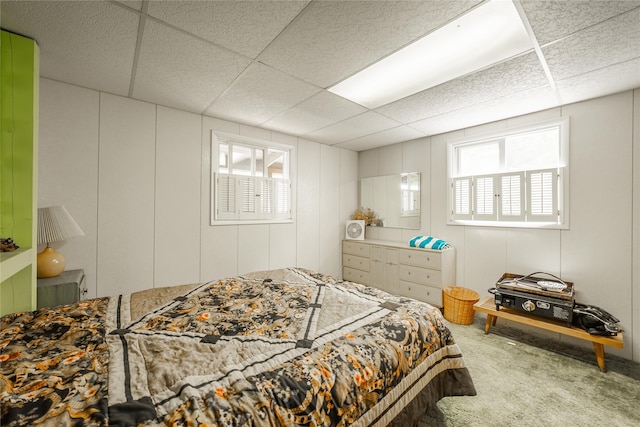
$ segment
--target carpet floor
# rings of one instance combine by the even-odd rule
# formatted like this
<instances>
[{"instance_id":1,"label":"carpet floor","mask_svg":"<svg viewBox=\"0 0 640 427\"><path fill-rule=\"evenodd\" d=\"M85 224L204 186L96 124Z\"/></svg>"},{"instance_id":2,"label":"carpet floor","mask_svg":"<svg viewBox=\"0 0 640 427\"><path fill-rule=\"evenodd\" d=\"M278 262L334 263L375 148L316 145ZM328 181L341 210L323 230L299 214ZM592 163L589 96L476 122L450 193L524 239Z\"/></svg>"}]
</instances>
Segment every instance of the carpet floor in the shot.
<instances>
[{"instance_id":1,"label":"carpet floor","mask_svg":"<svg viewBox=\"0 0 640 427\"><path fill-rule=\"evenodd\" d=\"M477 317L474 324L465 326L449 323L450 327L461 350L477 390L477 397L446 397L420 421L419 427L433 426L438 427L487 426L497 427L526 426L581 426L640 426L640 364L606 354L606 374L599 371L592 348L580 347L527 333L498 323L488 335L484 335L484 319Z\"/></svg>"}]
</instances>

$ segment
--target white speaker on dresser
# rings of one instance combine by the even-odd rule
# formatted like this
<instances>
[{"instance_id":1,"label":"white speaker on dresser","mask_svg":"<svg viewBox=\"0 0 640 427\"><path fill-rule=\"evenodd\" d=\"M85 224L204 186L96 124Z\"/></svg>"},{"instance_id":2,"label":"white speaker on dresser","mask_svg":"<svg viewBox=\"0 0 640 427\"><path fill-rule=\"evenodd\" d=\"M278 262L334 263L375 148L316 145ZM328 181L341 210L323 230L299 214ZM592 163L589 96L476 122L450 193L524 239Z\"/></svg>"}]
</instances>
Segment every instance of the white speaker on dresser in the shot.
<instances>
[{"instance_id":1,"label":"white speaker on dresser","mask_svg":"<svg viewBox=\"0 0 640 427\"><path fill-rule=\"evenodd\" d=\"M365 225L364 220L348 220L346 224L346 228L345 239L348 240L364 240L365 234Z\"/></svg>"}]
</instances>

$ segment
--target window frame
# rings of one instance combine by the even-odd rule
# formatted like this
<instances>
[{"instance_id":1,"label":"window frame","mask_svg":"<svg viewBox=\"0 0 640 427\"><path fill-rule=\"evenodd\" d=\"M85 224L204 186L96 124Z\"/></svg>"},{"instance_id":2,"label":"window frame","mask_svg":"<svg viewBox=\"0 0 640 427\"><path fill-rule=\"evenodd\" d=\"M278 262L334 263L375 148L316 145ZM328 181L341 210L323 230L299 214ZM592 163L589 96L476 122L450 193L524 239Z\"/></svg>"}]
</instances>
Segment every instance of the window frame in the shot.
<instances>
[{"instance_id":1,"label":"window frame","mask_svg":"<svg viewBox=\"0 0 640 427\"><path fill-rule=\"evenodd\" d=\"M447 142L447 180L448 184L447 199L447 225L465 225L499 227L537 228L552 229L569 229L569 167L570 117L563 117L559 119L541 122L526 126L509 128L499 132L452 140ZM465 176L457 175L459 158L455 150L459 147L497 142L501 144L509 137L542 130L558 127L559 137L558 167L539 168L519 171L507 171ZM551 172L551 187L545 187L556 191L556 196L552 200L552 214L533 214L531 206L532 176L542 173L548 174ZM519 175L520 215L504 215L502 207L502 178ZM480 214L476 213L477 203L478 180L493 179L493 197L491 214ZM500 149L499 158L500 165L504 167L504 151ZM458 208L465 207L467 202L469 206L468 211L456 213ZM465 187L468 192L463 194L459 190ZM514 198L516 205L518 198Z\"/></svg>"},{"instance_id":2,"label":"window frame","mask_svg":"<svg viewBox=\"0 0 640 427\"><path fill-rule=\"evenodd\" d=\"M210 177L210 226L221 225L277 224L294 222L295 216L295 205L294 201L295 187L294 172L295 146L277 143L244 136L211 130ZM220 142L227 142L245 147L267 151L272 150L284 151L286 154L283 167L288 171L289 178L277 178L266 176L265 172L259 175L253 170L255 165L252 160L251 175L236 174L224 172L219 172L220 152ZM222 208L226 205L220 203L219 194L226 180L232 181L231 187L227 186L234 195L233 212ZM273 196L267 210L261 209L264 189ZM254 198L242 201L242 189L250 187L257 191L253 191ZM278 207L284 200L288 205L288 212L279 212ZM253 210L242 210L242 206L253 206ZM286 196L282 199L276 199L283 190ZM231 151L226 158L232 156Z\"/></svg>"}]
</instances>

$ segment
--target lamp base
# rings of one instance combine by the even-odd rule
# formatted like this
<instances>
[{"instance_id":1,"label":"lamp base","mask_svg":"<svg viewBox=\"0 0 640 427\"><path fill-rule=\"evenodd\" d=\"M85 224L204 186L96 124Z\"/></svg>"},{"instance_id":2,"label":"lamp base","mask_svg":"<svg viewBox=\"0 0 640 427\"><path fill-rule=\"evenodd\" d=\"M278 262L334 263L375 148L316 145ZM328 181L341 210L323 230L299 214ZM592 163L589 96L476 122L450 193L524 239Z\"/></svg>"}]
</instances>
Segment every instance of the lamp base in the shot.
<instances>
[{"instance_id":1,"label":"lamp base","mask_svg":"<svg viewBox=\"0 0 640 427\"><path fill-rule=\"evenodd\" d=\"M66 266L66 261L64 257L61 253L54 251L51 247L47 246L44 250L37 255L37 278L46 278L55 277L61 274L64 270Z\"/></svg>"}]
</instances>

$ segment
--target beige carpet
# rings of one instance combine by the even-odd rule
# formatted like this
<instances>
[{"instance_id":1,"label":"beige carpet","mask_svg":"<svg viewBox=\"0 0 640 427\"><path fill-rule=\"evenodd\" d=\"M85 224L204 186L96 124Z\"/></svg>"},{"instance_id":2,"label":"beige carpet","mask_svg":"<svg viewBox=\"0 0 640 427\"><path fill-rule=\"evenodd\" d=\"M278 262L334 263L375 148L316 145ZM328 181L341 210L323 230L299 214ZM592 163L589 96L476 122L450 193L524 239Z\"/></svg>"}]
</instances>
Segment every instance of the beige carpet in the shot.
<instances>
[{"instance_id":1,"label":"beige carpet","mask_svg":"<svg viewBox=\"0 0 640 427\"><path fill-rule=\"evenodd\" d=\"M434 426L438 427L479 426L505 427L518 426L581 426L640 426L640 364L606 354L607 373L600 373L592 349L574 346L546 338L540 338L500 324L493 326L489 335L484 335L484 320L476 316L475 324L466 326L449 324L462 351L477 390L477 396L444 398L438 403L438 407L427 414L420 423L419 427Z\"/></svg>"}]
</instances>

